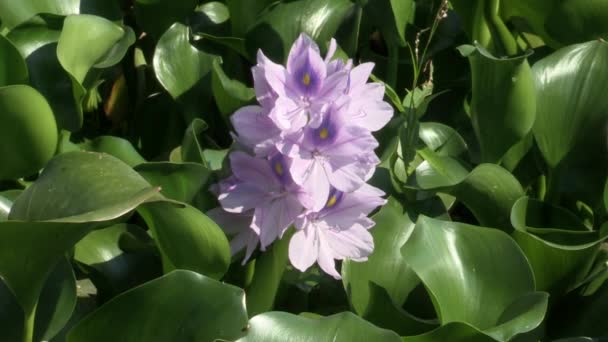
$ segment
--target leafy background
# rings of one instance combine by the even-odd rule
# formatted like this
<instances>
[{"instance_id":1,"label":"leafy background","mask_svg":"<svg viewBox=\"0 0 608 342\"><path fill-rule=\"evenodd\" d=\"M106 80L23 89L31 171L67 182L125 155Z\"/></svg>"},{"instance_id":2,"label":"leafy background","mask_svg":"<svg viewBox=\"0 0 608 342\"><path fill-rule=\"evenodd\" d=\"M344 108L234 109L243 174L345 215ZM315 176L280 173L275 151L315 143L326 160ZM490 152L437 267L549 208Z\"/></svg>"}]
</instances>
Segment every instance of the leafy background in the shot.
<instances>
[{"instance_id":1,"label":"leafy background","mask_svg":"<svg viewBox=\"0 0 608 342\"><path fill-rule=\"evenodd\" d=\"M608 101L605 93L608 81L608 2L603 0L331 0L236 0L214 1L182 0L0 0L0 340L5 341L400 341L590 341L608 336L608 248L604 242L608 229ZM307 32L324 50L330 37L337 37L341 56L375 63L374 80L386 84L386 98L395 108L395 118L379 133L381 164L372 181L390 195L389 203L376 212L372 232L376 248L366 263L343 262L342 282L335 281L315 269L303 274L288 266L286 238L244 265L230 255L227 236L204 212L218 205L208 187L229 173L223 160L231 146L229 116L238 108L255 101L250 72L258 48L281 63L299 32Z\"/></svg>"}]
</instances>

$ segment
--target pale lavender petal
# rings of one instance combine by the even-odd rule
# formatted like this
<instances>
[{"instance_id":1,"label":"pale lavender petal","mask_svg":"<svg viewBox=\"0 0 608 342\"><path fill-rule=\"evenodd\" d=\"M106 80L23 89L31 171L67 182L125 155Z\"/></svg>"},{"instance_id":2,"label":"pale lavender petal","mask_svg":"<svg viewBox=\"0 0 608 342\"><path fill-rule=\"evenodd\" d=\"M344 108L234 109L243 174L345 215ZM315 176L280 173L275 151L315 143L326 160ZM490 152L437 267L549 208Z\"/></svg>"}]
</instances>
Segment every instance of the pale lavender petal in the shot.
<instances>
[{"instance_id":1,"label":"pale lavender petal","mask_svg":"<svg viewBox=\"0 0 608 342\"><path fill-rule=\"evenodd\" d=\"M287 71L293 74L297 68L297 59L305 53L310 49L317 54L320 54L319 48L317 44L307 35L305 33L301 33L292 46L289 53L287 63Z\"/></svg>"},{"instance_id":2,"label":"pale lavender petal","mask_svg":"<svg viewBox=\"0 0 608 342\"><path fill-rule=\"evenodd\" d=\"M252 229L259 230L261 246L263 250L284 233L294 221L298 215L302 212L303 208L295 196L286 195L281 197L277 198L266 204L256 207L252 224Z\"/></svg>"},{"instance_id":3,"label":"pale lavender petal","mask_svg":"<svg viewBox=\"0 0 608 342\"><path fill-rule=\"evenodd\" d=\"M330 62L334 55L337 49L337 43L335 39L333 38L331 38L326 56L324 60L326 64Z\"/></svg>"},{"instance_id":4,"label":"pale lavender petal","mask_svg":"<svg viewBox=\"0 0 608 342\"><path fill-rule=\"evenodd\" d=\"M234 128L238 135L239 142L249 148L254 149L257 145L262 143L279 135L280 131L279 129L270 118L262 107L256 106L245 106L235 112L231 117L231 121Z\"/></svg>"},{"instance_id":5,"label":"pale lavender petal","mask_svg":"<svg viewBox=\"0 0 608 342\"><path fill-rule=\"evenodd\" d=\"M322 270L336 279L340 279L341 278L340 274L336 270L334 258L334 254L328 242L327 230L317 232L319 235L319 249L318 253L317 262Z\"/></svg>"},{"instance_id":6,"label":"pale lavender petal","mask_svg":"<svg viewBox=\"0 0 608 342\"><path fill-rule=\"evenodd\" d=\"M271 100L276 98L276 96L286 96L286 90L285 86L286 82L286 71L283 66L275 63L265 56L261 50L258 50L257 57L258 64L253 75L254 77L254 82L260 81L259 90L256 87L256 97L262 97L260 103L263 105L272 105Z\"/></svg>"},{"instance_id":7,"label":"pale lavender petal","mask_svg":"<svg viewBox=\"0 0 608 342\"><path fill-rule=\"evenodd\" d=\"M230 213L219 207L210 210L206 212L206 215L214 221L226 234L230 235L234 235L243 231L248 230L252 220L253 212L237 213Z\"/></svg>"},{"instance_id":8,"label":"pale lavender petal","mask_svg":"<svg viewBox=\"0 0 608 342\"><path fill-rule=\"evenodd\" d=\"M311 98L316 97L320 90L325 87L324 85L327 74L326 65L318 52L309 48L302 53L302 55L295 57L291 62L291 70L288 66L289 77L286 84L288 88L292 91L294 96L300 96L306 98Z\"/></svg>"},{"instance_id":9,"label":"pale lavender petal","mask_svg":"<svg viewBox=\"0 0 608 342\"><path fill-rule=\"evenodd\" d=\"M302 272L304 272L314 264L317 259L318 253L318 241L316 229L303 229L297 231L291 238L289 245L289 260L294 267Z\"/></svg>"},{"instance_id":10,"label":"pale lavender petal","mask_svg":"<svg viewBox=\"0 0 608 342\"><path fill-rule=\"evenodd\" d=\"M293 132L297 131L306 125L308 119L307 116L307 110L301 107L289 98L285 97L278 98L274 107L270 112L269 117L276 125L280 129L285 132Z\"/></svg>"},{"instance_id":11,"label":"pale lavender petal","mask_svg":"<svg viewBox=\"0 0 608 342\"><path fill-rule=\"evenodd\" d=\"M350 71L349 78L349 92L356 92L358 88L364 86L369 78L374 67L374 63L369 62L365 63L359 65L355 67Z\"/></svg>"},{"instance_id":12,"label":"pale lavender petal","mask_svg":"<svg viewBox=\"0 0 608 342\"><path fill-rule=\"evenodd\" d=\"M340 72L335 72L327 77L324 81L322 88L318 92L315 98L320 101L329 101L334 100L345 93L346 89L348 85L348 74L344 71Z\"/></svg>"},{"instance_id":13,"label":"pale lavender petal","mask_svg":"<svg viewBox=\"0 0 608 342\"><path fill-rule=\"evenodd\" d=\"M275 176L268 161L264 159L252 157L241 151L237 151L230 154L230 162L233 173L238 179L242 181L265 191L266 192L276 190L279 185L280 185L278 180Z\"/></svg>"},{"instance_id":14,"label":"pale lavender petal","mask_svg":"<svg viewBox=\"0 0 608 342\"><path fill-rule=\"evenodd\" d=\"M231 213L242 213L255 207L265 200L266 192L254 185L245 183L239 183L219 194L218 199L223 209Z\"/></svg>"},{"instance_id":15,"label":"pale lavender petal","mask_svg":"<svg viewBox=\"0 0 608 342\"><path fill-rule=\"evenodd\" d=\"M302 187L304 191L312 196L312 211L320 211L325 205L330 191L330 186L327 168L330 168L323 160L315 159L304 159L294 158L291 165L290 170L294 182Z\"/></svg>"},{"instance_id":16,"label":"pale lavender petal","mask_svg":"<svg viewBox=\"0 0 608 342\"><path fill-rule=\"evenodd\" d=\"M329 181L331 185L341 191L346 192L354 191L363 185L370 170L375 168L375 165L356 163L346 165L330 173L329 177Z\"/></svg>"},{"instance_id":17,"label":"pale lavender petal","mask_svg":"<svg viewBox=\"0 0 608 342\"><path fill-rule=\"evenodd\" d=\"M370 185L364 183L359 189L349 193L343 193L339 200L335 204L321 212L319 216L324 221L331 227L337 227L340 229L349 229L355 219L359 219L365 217L375 209L385 204L386 200L381 197L385 194L380 190ZM362 225L369 227L366 223Z\"/></svg>"},{"instance_id":18,"label":"pale lavender petal","mask_svg":"<svg viewBox=\"0 0 608 342\"><path fill-rule=\"evenodd\" d=\"M246 234L247 242L245 256L242 262L242 265L245 265L250 258L252 254L255 250L256 249L258 244L259 244L259 238L257 234L252 230L248 230Z\"/></svg>"},{"instance_id":19,"label":"pale lavender petal","mask_svg":"<svg viewBox=\"0 0 608 342\"><path fill-rule=\"evenodd\" d=\"M372 235L362 226L358 224L354 224L350 229L343 230L329 229L325 231L325 237L328 245L332 252L334 258L339 260L350 259L357 261L365 261L372 252L374 248L374 243Z\"/></svg>"}]
</instances>

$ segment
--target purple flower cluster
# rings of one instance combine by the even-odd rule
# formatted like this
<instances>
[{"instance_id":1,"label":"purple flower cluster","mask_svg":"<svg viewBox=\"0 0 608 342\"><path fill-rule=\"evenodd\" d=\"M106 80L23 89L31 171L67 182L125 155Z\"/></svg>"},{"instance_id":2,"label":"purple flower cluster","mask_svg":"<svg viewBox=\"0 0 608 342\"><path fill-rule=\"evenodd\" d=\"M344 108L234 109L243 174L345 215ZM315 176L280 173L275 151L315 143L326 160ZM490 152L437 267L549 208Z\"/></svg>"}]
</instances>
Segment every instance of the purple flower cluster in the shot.
<instances>
[{"instance_id":1,"label":"purple flower cluster","mask_svg":"<svg viewBox=\"0 0 608 342\"><path fill-rule=\"evenodd\" d=\"M352 61L331 60L338 46L332 38L326 57L322 58L317 45L303 33L296 41L290 51L286 67L272 62L259 50L257 58L258 64L252 68L257 99L261 106L246 106L235 112L231 119L237 135L235 139L245 152L236 150L229 157L233 175L219 184L217 191L222 208L216 208L209 213L233 238L231 242L232 254L245 249L245 263L259 243L263 251L294 224L296 231L289 242L289 260L295 268L304 271L317 262L324 271L336 278L341 278L335 267L335 261L347 258L363 262L373 250L373 239L368 231L375 223L368 218L369 213L385 203L382 191L367 184L379 161L373 150L379 145L371 133L383 127L393 115L392 107L383 101L384 87L378 83L367 83L373 67L372 62L353 67Z\"/></svg>"}]
</instances>

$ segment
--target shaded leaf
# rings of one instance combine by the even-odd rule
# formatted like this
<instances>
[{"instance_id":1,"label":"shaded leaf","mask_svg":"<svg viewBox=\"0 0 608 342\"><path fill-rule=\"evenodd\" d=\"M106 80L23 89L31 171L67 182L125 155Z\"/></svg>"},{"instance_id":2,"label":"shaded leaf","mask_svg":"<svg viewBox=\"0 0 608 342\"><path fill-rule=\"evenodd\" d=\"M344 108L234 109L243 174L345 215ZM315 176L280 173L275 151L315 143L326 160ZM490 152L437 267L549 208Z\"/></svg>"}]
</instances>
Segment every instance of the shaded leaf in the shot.
<instances>
[{"instance_id":1,"label":"shaded leaf","mask_svg":"<svg viewBox=\"0 0 608 342\"><path fill-rule=\"evenodd\" d=\"M206 277L190 271L177 270L124 293L113 299L85 318L69 333L67 341L74 342L84 341L89 342L113 340L118 341L128 341L143 340L152 342L157 341L213 341L217 339L233 340L242 335L242 330L247 326L247 316L244 305L244 294L242 290Z\"/></svg>"}]
</instances>

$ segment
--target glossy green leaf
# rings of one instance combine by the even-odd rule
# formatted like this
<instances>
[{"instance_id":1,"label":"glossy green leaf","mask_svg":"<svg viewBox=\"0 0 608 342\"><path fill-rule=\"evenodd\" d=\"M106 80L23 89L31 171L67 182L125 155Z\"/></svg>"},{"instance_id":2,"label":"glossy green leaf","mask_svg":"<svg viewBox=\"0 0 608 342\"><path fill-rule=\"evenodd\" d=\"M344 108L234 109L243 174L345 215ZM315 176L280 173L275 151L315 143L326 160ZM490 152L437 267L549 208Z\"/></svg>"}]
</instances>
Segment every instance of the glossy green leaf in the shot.
<instances>
[{"instance_id":1,"label":"glossy green leaf","mask_svg":"<svg viewBox=\"0 0 608 342\"><path fill-rule=\"evenodd\" d=\"M417 274L431 295L441 323L458 322L467 323L494 336L501 336L500 340L506 340L517 334L529 332L538 326L544 319L545 310L538 310L537 300L528 301L521 297L531 295L535 288L533 275L525 256L511 238L505 232L459 223L435 220L421 215L412 234L402 249L404 259ZM545 294L540 301L546 306L547 298ZM520 310L523 304L526 310ZM514 318L513 311L518 313Z\"/></svg>"},{"instance_id":2,"label":"glossy green leaf","mask_svg":"<svg viewBox=\"0 0 608 342\"><path fill-rule=\"evenodd\" d=\"M173 204L160 202L147 204L138 209L148 226L152 230L165 261L170 262L164 264L164 270L179 269L188 269L218 279L222 277L228 269L230 262L230 248L225 234L217 224L197 209L188 205L183 208L177 208Z\"/></svg>"},{"instance_id":3,"label":"glossy green leaf","mask_svg":"<svg viewBox=\"0 0 608 342\"><path fill-rule=\"evenodd\" d=\"M14 85L10 86L0 87L0 166L0 180L14 179L31 175L40 170L54 154L58 142L57 127L52 111L44 97L35 89L25 85ZM20 141L28 143L15 144Z\"/></svg>"},{"instance_id":4,"label":"glossy green leaf","mask_svg":"<svg viewBox=\"0 0 608 342\"><path fill-rule=\"evenodd\" d=\"M513 233L514 238L525 253L533 269L538 289L548 291L554 294L561 294L577 286L589 272L600 244L603 239L598 232L588 231L581 221L574 215L560 208L528 198L523 197L514 204L511 215L511 222L516 229Z\"/></svg>"},{"instance_id":5,"label":"glossy green leaf","mask_svg":"<svg viewBox=\"0 0 608 342\"><path fill-rule=\"evenodd\" d=\"M51 16L36 16L10 31L7 36L17 47L25 58L29 71L30 84L44 95L54 112L58 127L72 131L78 130L81 124L79 108L75 102L72 93L72 80L59 62L56 51L57 44L63 24L63 19Z\"/></svg>"},{"instance_id":6,"label":"glossy green leaf","mask_svg":"<svg viewBox=\"0 0 608 342\"><path fill-rule=\"evenodd\" d=\"M188 0L176 2L172 2L168 0L134 0L136 17L138 23L146 33L148 33L157 38L161 37L164 32L176 22L182 22L186 19L188 15L192 13L199 1L194 0Z\"/></svg>"},{"instance_id":7,"label":"glossy green leaf","mask_svg":"<svg viewBox=\"0 0 608 342\"><path fill-rule=\"evenodd\" d=\"M357 342L378 341L395 342L400 341L399 336L391 331L378 328L366 321L348 312L341 313L326 317L314 319L282 312L269 312L255 316L250 320L246 336L238 340L239 342L256 341L274 342L313 341Z\"/></svg>"},{"instance_id":8,"label":"glossy green leaf","mask_svg":"<svg viewBox=\"0 0 608 342\"><path fill-rule=\"evenodd\" d=\"M78 83L82 84L87 74L92 67L104 68L115 64L122 59L127 49L135 40L134 34L130 27L126 29L104 18L90 15L77 15L67 17L60 35L57 48L57 56L62 66ZM84 29L90 33L86 35L81 34ZM78 48L84 46L88 47L86 49Z\"/></svg>"},{"instance_id":9,"label":"glossy green leaf","mask_svg":"<svg viewBox=\"0 0 608 342\"><path fill-rule=\"evenodd\" d=\"M41 290L48 274L68 250L89 231L129 212L142 203L158 196L157 189L150 187L137 173L115 158L100 154L75 152L61 155L55 158L48 163L38 180L20 195L14 203L9 217L11 221L0 222L1 227L0 232L0 273L17 298L27 316L32 314Z\"/></svg>"},{"instance_id":10,"label":"glossy green leaf","mask_svg":"<svg viewBox=\"0 0 608 342\"><path fill-rule=\"evenodd\" d=\"M76 303L76 281L71 263L65 258L58 263L50 274L40 295L40 299L37 306L36 312L34 337L36 341L48 341L58 333L63 328L70 318L75 307Z\"/></svg>"},{"instance_id":11,"label":"glossy green leaf","mask_svg":"<svg viewBox=\"0 0 608 342\"><path fill-rule=\"evenodd\" d=\"M561 49L536 63L533 68L536 83L538 104L537 117L534 127L534 134L539 147L549 165L554 168L570 153L576 153L576 145L589 139L599 142L599 138L607 133L597 129L607 121L608 100L601 93L601 89L608 85L608 80L603 77L608 67L608 44L600 41L595 41L582 44L578 44Z\"/></svg>"},{"instance_id":12,"label":"glossy green leaf","mask_svg":"<svg viewBox=\"0 0 608 342\"><path fill-rule=\"evenodd\" d=\"M181 202L190 203L208 180L210 175L210 171L200 164L194 163L179 163L157 162L147 163L138 165L135 170L147 180L150 184L161 187L161 193L167 197Z\"/></svg>"},{"instance_id":13,"label":"glossy green leaf","mask_svg":"<svg viewBox=\"0 0 608 342\"><path fill-rule=\"evenodd\" d=\"M2 0L0 3L0 17L5 24L11 28L26 21L37 14L46 13L63 16L78 14L92 14L104 17L110 20L121 20L122 14L118 3L113 1L99 0L25 0L17 2L10 0Z\"/></svg>"},{"instance_id":14,"label":"glossy green leaf","mask_svg":"<svg viewBox=\"0 0 608 342\"><path fill-rule=\"evenodd\" d=\"M2 328L1 338L9 341L21 341L23 332L24 320L23 311L9 288L5 285L3 281L0 281L0 306L3 310L0 310L0 328Z\"/></svg>"},{"instance_id":15,"label":"glossy green leaf","mask_svg":"<svg viewBox=\"0 0 608 342\"><path fill-rule=\"evenodd\" d=\"M497 58L481 47L465 46L459 48L462 54L469 58L471 68L472 86L471 117L473 127L480 144L482 161L495 163L500 161L507 151L514 145L524 138L532 128L535 119L536 101L534 94L534 84L533 75L525 55L511 58Z\"/></svg>"},{"instance_id":16,"label":"glossy green leaf","mask_svg":"<svg viewBox=\"0 0 608 342\"><path fill-rule=\"evenodd\" d=\"M414 1L410 0L368 0L363 12L370 17L373 23L377 25L382 33L388 44L395 44L401 46L406 46L405 33L407 24L413 21L415 9Z\"/></svg>"},{"instance_id":17,"label":"glossy green leaf","mask_svg":"<svg viewBox=\"0 0 608 342\"><path fill-rule=\"evenodd\" d=\"M417 151L418 155L424 159L416 168L415 171L407 180L407 185L425 190L453 186L463 181L469 173L466 166L459 160L450 156L444 156L428 148L425 148Z\"/></svg>"},{"instance_id":18,"label":"glossy green leaf","mask_svg":"<svg viewBox=\"0 0 608 342\"><path fill-rule=\"evenodd\" d=\"M515 177L505 169L497 165L489 164L481 164L471 171L462 182L446 190L450 194L454 196L468 207L479 222L483 226L499 228L511 231L510 221L511 209L513 205L520 197L524 195L524 191Z\"/></svg>"},{"instance_id":19,"label":"glossy green leaf","mask_svg":"<svg viewBox=\"0 0 608 342\"><path fill-rule=\"evenodd\" d=\"M260 0L256 1L244 0L228 0L226 1L231 17L232 33L238 37L244 37L249 29L258 19L261 12L268 6L277 1L275 0Z\"/></svg>"},{"instance_id":20,"label":"glossy green leaf","mask_svg":"<svg viewBox=\"0 0 608 342\"><path fill-rule=\"evenodd\" d=\"M87 141L79 145L84 150L94 152L107 153L119 159L128 165L134 167L145 162L145 160L138 152L129 141L118 137L110 136L100 136L92 140Z\"/></svg>"},{"instance_id":21,"label":"glossy green leaf","mask_svg":"<svg viewBox=\"0 0 608 342\"><path fill-rule=\"evenodd\" d=\"M298 1L280 2L263 12L249 29L246 38L246 45L250 56L255 56L257 49L262 49L267 56L277 62L281 62L285 60L292 44L301 32L305 32L322 46L333 37L342 22L352 9L354 5L350 0L336 0L329 2L322 0L296 0Z\"/></svg>"},{"instance_id":22,"label":"glossy green leaf","mask_svg":"<svg viewBox=\"0 0 608 342\"><path fill-rule=\"evenodd\" d=\"M227 77L223 70L219 59L215 59L213 62L212 85L213 93L217 106L222 114L228 116L241 107L250 102L255 98L255 93L254 89L246 87L244 84L236 80L231 79Z\"/></svg>"},{"instance_id":23,"label":"glossy green leaf","mask_svg":"<svg viewBox=\"0 0 608 342\"><path fill-rule=\"evenodd\" d=\"M409 336L403 337L403 342L425 342L448 341L487 342L495 342L497 340L485 334L474 327L468 324L460 322L450 322L430 332L416 336Z\"/></svg>"},{"instance_id":24,"label":"glossy green leaf","mask_svg":"<svg viewBox=\"0 0 608 342\"><path fill-rule=\"evenodd\" d=\"M236 340L247 326L247 316L244 305L244 294L242 290L206 277L190 271L178 270L122 294L107 303L78 323L68 336L67 342L126 341L138 340L154 342L177 341L193 341Z\"/></svg>"},{"instance_id":25,"label":"glossy green leaf","mask_svg":"<svg viewBox=\"0 0 608 342\"><path fill-rule=\"evenodd\" d=\"M370 231L374 239L374 252L368 258L367 262L356 262L348 260L343 262L342 272L344 287L354 311L361 315L373 309L372 286L380 286L386 290L390 299L400 306L404 303L408 295L419 283L419 279L401 256L401 248L407 241L414 228L414 224L401 205L395 199L390 198L388 203L372 218L376 224Z\"/></svg>"},{"instance_id":26,"label":"glossy green leaf","mask_svg":"<svg viewBox=\"0 0 608 342\"><path fill-rule=\"evenodd\" d=\"M182 160L186 162L193 162L200 163L207 167L209 170L216 171L222 169L223 163L229 151L228 149L218 150L204 148L203 139L203 134L208 128L207 124L202 119L194 119L184 134L180 151Z\"/></svg>"},{"instance_id":27,"label":"glossy green leaf","mask_svg":"<svg viewBox=\"0 0 608 342\"><path fill-rule=\"evenodd\" d=\"M0 36L0 60L3 61L0 70L0 86L15 84L25 84L28 80L28 70L25 62L18 49L4 36Z\"/></svg>"},{"instance_id":28,"label":"glossy green leaf","mask_svg":"<svg viewBox=\"0 0 608 342\"><path fill-rule=\"evenodd\" d=\"M255 259L254 272L252 279L246 289L247 297L247 309L250 317L264 312L271 311L274 307L276 297L283 275L288 263L288 254L289 242L293 231L286 232L280 240L275 241L271 247Z\"/></svg>"},{"instance_id":29,"label":"glossy green leaf","mask_svg":"<svg viewBox=\"0 0 608 342\"><path fill-rule=\"evenodd\" d=\"M563 1L559 1L550 13L548 13L545 26L549 35L554 39L565 45L570 44L583 42L600 38L604 38L608 37L608 3L600 0L590 0L586 1L576 0L567 0Z\"/></svg>"},{"instance_id":30,"label":"glossy green leaf","mask_svg":"<svg viewBox=\"0 0 608 342\"><path fill-rule=\"evenodd\" d=\"M159 265L150 253L136 253L124 252L120 246L131 236L147 236L147 232L136 226L124 224L119 224L105 228L92 231L76 244L74 250L74 259L79 263L85 266L84 272L91 278L97 289L99 298L104 298L121 292L141 282L144 277L160 270Z\"/></svg>"},{"instance_id":31,"label":"glossy green leaf","mask_svg":"<svg viewBox=\"0 0 608 342\"><path fill-rule=\"evenodd\" d=\"M211 99L211 78L212 62L217 56L198 49L191 44L189 28L177 22L167 30L159 40L154 53L153 64L156 76L161 84L170 94L176 100L183 106L186 114L186 119L188 123L195 117L200 117L208 107Z\"/></svg>"},{"instance_id":32,"label":"glossy green leaf","mask_svg":"<svg viewBox=\"0 0 608 342\"><path fill-rule=\"evenodd\" d=\"M441 156L448 156L457 157L467 151L467 144L460 134L452 128L443 124L435 122L420 122L419 135L420 139L432 150Z\"/></svg>"}]
</instances>

